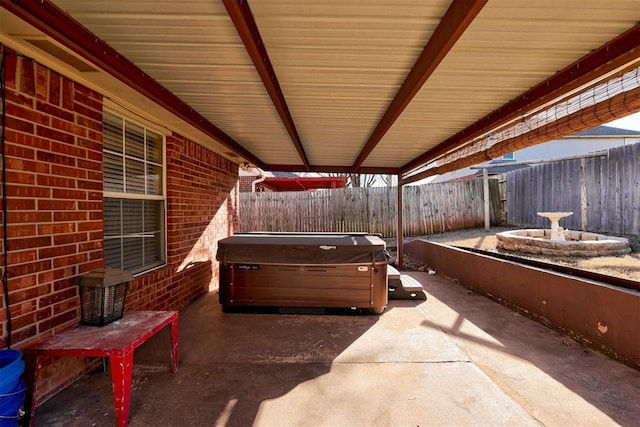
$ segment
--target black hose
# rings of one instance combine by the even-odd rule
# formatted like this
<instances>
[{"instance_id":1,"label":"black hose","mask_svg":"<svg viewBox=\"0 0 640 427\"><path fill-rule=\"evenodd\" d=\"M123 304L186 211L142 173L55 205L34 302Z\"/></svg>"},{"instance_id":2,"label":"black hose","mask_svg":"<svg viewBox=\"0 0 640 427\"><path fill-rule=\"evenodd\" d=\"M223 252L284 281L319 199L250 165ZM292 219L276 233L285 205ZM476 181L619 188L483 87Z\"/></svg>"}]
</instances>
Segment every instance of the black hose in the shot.
<instances>
[{"instance_id":1,"label":"black hose","mask_svg":"<svg viewBox=\"0 0 640 427\"><path fill-rule=\"evenodd\" d=\"M6 154L5 139L6 117L6 84L5 79L6 53L4 45L2 45L0 67L0 99L2 111L0 117L0 139L1 155L2 177L2 218L3 240L3 272L2 277L4 300L7 322L7 348L11 348L12 328L12 320L10 308L8 278L8 250L7 248L8 242L7 202L6 181Z\"/></svg>"}]
</instances>

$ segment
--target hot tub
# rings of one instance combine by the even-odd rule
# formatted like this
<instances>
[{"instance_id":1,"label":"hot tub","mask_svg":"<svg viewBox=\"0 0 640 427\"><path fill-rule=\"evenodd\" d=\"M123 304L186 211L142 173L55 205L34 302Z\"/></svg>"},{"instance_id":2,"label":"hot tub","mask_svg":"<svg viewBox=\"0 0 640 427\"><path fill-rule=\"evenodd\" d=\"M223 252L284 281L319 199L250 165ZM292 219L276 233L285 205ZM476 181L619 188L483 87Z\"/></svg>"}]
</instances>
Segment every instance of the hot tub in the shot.
<instances>
[{"instance_id":1,"label":"hot tub","mask_svg":"<svg viewBox=\"0 0 640 427\"><path fill-rule=\"evenodd\" d=\"M367 309L374 313L382 313L388 302L387 289L387 256L384 242L379 235L363 233L339 234L327 233L240 233L218 241L217 260L221 263L220 274L219 300L225 311L233 307L249 306L343 308Z\"/></svg>"}]
</instances>

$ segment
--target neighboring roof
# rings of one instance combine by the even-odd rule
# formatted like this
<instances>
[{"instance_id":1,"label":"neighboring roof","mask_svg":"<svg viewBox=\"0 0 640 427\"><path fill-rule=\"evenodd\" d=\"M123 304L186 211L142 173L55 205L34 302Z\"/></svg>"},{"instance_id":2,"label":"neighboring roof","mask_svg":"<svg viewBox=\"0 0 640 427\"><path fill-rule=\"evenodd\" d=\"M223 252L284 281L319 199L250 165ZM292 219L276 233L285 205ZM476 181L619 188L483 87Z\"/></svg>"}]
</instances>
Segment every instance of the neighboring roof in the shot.
<instances>
[{"instance_id":1,"label":"neighboring roof","mask_svg":"<svg viewBox=\"0 0 640 427\"><path fill-rule=\"evenodd\" d=\"M516 0L428 0L401 2L390 0L315 1L277 0L246 1L140 0L23 2L0 0L0 41L95 90L109 99L238 163L247 162L265 170L383 173L409 172L443 154L556 101L605 77L639 64L640 10L634 0L582 0L577 8L575 2ZM84 71L64 59L67 55L85 63Z\"/></svg>"},{"instance_id":2,"label":"neighboring roof","mask_svg":"<svg viewBox=\"0 0 640 427\"><path fill-rule=\"evenodd\" d=\"M501 174L524 168L531 167L527 165L518 165L510 166L509 163L517 161L514 159L495 159L487 164L493 165L494 163L497 167L492 167L488 169L488 174ZM471 175L474 176L482 176L484 171L478 170Z\"/></svg>"},{"instance_id":3,"label":"neighboring roof","mask_svg":"<svg viewBox=\"0 0 640 427\"><path fill-rule=\"evenodd\" d=\"M291 172L273 172L272 175L277 178L297 178L300 176L296 174Z\"/></svg>"},{"instance_id":4,"label":"neighboring roof","mask_svg":"<svg viewBox=\"0 0 640 427\"><path fill-rule=\"evenodd\" d=\"M598 126L576 134L571 136L628 136L635 136L640 137L640 131L631 130L614 127L606 126Z\"/></svg>"},{"instance_id":5,"label":"neighboring roof","mask_svg":"<svg viewBox=\"0 0 640 427\"><path fill-rule=\"evenodd\" d=\"M304 191L320 189L344 188L346 185L346 177L301 177L268 177L260 184L270 188L276 191Z\"/></svg>"}]
</instances>

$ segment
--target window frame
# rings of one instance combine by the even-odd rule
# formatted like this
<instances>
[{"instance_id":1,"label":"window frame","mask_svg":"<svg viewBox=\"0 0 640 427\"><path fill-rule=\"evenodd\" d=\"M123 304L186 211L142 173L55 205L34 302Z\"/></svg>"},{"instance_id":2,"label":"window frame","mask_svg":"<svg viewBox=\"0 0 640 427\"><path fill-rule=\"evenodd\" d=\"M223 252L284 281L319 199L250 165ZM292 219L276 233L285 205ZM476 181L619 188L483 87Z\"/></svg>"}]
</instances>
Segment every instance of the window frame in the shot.
<instances>
[{"instance_id":1,"label":"window frame","mask_svg":"<svg viewBox=\"0 0 640 427\"><path fill-rule=\"evenodd\" d=\"M123 168L122 172L123 182L123 191L103 191L103 230L105 229L104 222L104 200L108 198L121 200L125 199L134 200L149 200L162 202L160 237L160 262L134 269L130 272L135 276L139 276L164 267L168 264L167 218L167 186L166 144L167 130L124 109L113 103L105 101L103 108L103 117L102 122L104 127L104 115L109 114L123 120L123 125L128 122L144 129L144 139L146 142L146 132L150 131L158 135L161 140L161 163L147 159L147 143L144 144L145 157L143 163L146 171L149 166L158 166L162 169L161 186L161 194L147 194L148 188L149 173L145 173L145 193L126 193L126 160L131 159L139 161L141 159L125 155L124 150L120 153L102 147L102 153L120 156L123 160ZM124 239L128 234L122 234L108 237L103 234L103 251L105 251L104 242L109 239ZM123 265L124 252L121 247L120 253L121 265ZM123 147L125 143L126 132L123 132ZM104 159L103 161L103 186L104 182Z\"/></svg>"}]
</instances>

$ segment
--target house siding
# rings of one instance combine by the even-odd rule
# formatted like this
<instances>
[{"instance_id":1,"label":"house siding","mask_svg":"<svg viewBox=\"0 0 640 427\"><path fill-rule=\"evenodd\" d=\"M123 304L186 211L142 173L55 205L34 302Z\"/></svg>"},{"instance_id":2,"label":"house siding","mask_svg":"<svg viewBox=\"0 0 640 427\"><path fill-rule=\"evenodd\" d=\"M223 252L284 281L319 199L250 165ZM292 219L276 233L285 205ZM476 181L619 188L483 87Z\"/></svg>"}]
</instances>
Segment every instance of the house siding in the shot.
<instances>
[{"instance_id":1,"label":"house siding","mask_svg":"<svg viewBox=\"0 0 640 427\"><path fill-rule=\"evenodd\" d=\"M80 315L78 293L74 281L79 275L103 266L102 143L103 96L27 58L10 53L6 57L6 165L8 285L12 320L12 348L20 349L78 323ZM214 256L218 240L233 233L237 223L237 165L194 142L175 134L166 137L166 170L167 265L137 277L130 285L125 310L178 310L217 286L219 270ZM80 358L45 359L40 375L38 393L44 400L78 378L96 364ZM3 301L0 317L2 335L0 345L7 348L7 318Z\"/></svg>"}]
</instances>

